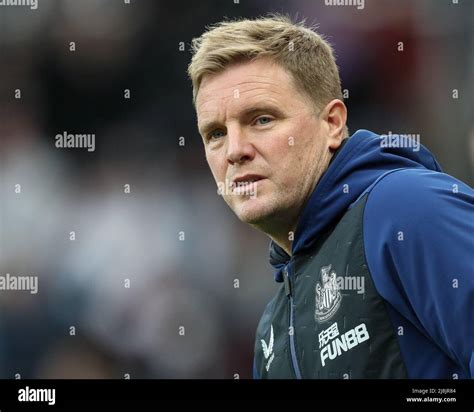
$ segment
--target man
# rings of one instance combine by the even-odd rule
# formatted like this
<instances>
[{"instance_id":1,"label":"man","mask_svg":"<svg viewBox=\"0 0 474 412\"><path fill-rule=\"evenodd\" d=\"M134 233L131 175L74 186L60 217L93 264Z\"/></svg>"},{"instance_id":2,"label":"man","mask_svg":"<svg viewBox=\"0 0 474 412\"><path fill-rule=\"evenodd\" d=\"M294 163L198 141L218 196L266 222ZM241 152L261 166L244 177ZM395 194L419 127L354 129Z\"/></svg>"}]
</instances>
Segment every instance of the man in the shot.
<instances>
[{"instance_id":1,"label":"man","mask_svg":"<svg viewBox=\"0 0 474 412\"><path fill-rule=\"evenodd\" d=\"M402 136L378 136L366 130L359 130L349 138L346 126L346 108L342 100L340 78L331 47L315 32L282 16L220 23L193 41L194 54L188 71L193 83L199 130L204 142L207 161L225 201L241 220L264 232L271 238L270 259L281 287L266 309L256 329L254 378L474 378L474 193L469 186L442 172L438 163L427 149Z\"/></svg>"}]
</instances>

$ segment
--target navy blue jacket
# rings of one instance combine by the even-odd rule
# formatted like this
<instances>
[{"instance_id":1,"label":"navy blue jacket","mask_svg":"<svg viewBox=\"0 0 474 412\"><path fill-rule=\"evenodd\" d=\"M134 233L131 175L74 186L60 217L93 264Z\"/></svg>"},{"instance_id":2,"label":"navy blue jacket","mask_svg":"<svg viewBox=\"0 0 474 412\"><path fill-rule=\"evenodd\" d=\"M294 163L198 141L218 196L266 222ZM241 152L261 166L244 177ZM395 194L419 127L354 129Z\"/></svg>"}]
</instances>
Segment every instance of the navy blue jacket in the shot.
<instances>
[{"instance_id":1,"label":"navy blue jacket","mask_svg":"<svg viewBox=\"0 0 474 412\"><path fill-rule=\"evenodd\" d=\"M389 316L398 339L399 349L409 378L474 378L474 191L466 184L443 172L432 154L424 147L385 147L382 137L365 130L359 130L347 140L331 162L302 211L292 246L292 255L302 255L363 196L369 194L363 214L363 239L366 261L378 294L386 301ZM291 258L273 241L270 246L270 263L275 267L275 280L283 283L282 270ZM260 377L254 363L254 378ZM396 332L400 325L404 331L403 335Z\"/></svg>"}]
</instances>

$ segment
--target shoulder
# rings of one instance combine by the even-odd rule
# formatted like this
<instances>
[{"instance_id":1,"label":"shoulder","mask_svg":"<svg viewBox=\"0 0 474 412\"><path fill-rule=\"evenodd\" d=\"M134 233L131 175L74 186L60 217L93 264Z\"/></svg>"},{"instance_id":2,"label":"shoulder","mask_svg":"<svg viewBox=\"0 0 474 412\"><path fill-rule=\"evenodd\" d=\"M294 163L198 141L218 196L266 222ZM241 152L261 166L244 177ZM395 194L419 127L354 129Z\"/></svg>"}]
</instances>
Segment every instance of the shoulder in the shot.
<instances>
[{"instance_id":1,"label":"shoulder","mask_svg":"<svg viewBox=\"0 0 474 412\"><path fill-rule=\"evenodd\" d=\"M380 293L389 300L397 288L408 293L423 294L427 284L437 281L449 284L449 275L453 270L466 276L470 273L466 257L474 254L474 244L472 236L474 229L474 192L469 186L449 175L420 168L398 170L388 174L378 181L369 192L364 211L363 224L364 249L368 266Z\"/></svg>"},{"instance_id":2,"label":"shoulder","mask_svg":"<svg viewBox=\"0 0 474 412\"><path fill-rule=\"evenodd\" d=\"M404 223L416 224L418 228L422 228L424 223L430 223L454 213L472 213L474 204L474 192L468 185L447 174L420 168L399 170L389 173L377 182L370 191L367 200L365 217L367 222Z\"/></svg>"}]
</instances>

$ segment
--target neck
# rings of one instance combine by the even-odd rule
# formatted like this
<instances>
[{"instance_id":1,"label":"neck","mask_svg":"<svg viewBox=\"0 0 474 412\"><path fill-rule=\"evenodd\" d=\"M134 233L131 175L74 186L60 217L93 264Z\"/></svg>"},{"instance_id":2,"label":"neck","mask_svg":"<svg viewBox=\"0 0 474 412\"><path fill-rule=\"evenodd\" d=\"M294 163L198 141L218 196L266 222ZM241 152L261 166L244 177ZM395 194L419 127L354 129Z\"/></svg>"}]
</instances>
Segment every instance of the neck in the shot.
<instances>
[{"instance_id":1,"label":"neck","mask_svg":"<svg viewBox=\"0 0 474 412\"><path fill-rule=\"evenodd\" d=\"M296 215L293 220L293 223L289 224L286 222L273 223L272 227L263 227L260 225L251 225L261 231L262 231L266 234L279 246L290 256L292 256L292 245L296 229L298 219Z\"/></svg>"},{"instance_id":2,"label":"neck","mask_svg":"<svg viewBox=\"0 0 474 412\"><path fill-rule=\"evenodd\" d=\"M291 212L287 210L281 220L280 218L278 222L273 222L272 226L264 228L262 227L256 227L263 231L279 246L290 256L292 256L292 245L300 215L301 212L303 211L317 184L328 167L331 160L333 158L333 154L328 152L325 157L320 163L321 165L317 173L317 177L312 184L303 204L299 209L299 214L291 216Z\"/></svg>"},{"instance_id":3,"label":"neck","mask_svg":"<svg viewBox=\"0 0 474 412\"><path fill-rule=\"evenodd\" d=\"M288 232L285 236L273 236L269 235L272 240L279 246L290 256L292 256L292 240L294 236L294 230Z\"/></svg>"},{"instance_id":4,"label":"neck","mask_svg":"<svg viewBox=\"0 0 474 412\"><path fill-rule=\"evenodd\" d=\"M279 216L275 216L264 224L252 225L258 229L266 234L291 257L292 255L292 245L296 231L301 212L303 211L308 200L314 188L314 185L302 205L296 205L286 210L280 212Z\"/></svg>"}]
</instances>

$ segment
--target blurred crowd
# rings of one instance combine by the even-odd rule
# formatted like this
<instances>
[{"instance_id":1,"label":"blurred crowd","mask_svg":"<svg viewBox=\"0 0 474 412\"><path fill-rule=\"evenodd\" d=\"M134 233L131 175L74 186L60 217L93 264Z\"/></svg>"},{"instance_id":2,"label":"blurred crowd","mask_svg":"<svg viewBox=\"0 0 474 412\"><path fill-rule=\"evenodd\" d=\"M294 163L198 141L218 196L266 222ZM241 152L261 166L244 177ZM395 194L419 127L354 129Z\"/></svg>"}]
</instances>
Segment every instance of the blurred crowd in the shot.
<instances>
[{"instance_id":1,"label":"blurred crowd","mask_svg":"<svg viewBox=\"0 0 474 412\"><path fill-rule=\"evenodd\" d=\"M0 290L0 378L251 378L255 327L266 304L278 288L267 260L268 238L239 222L222 200L206 164L193 110L191 85L185 71L190 59L190 42L209 25L225 18L252 17L279 11L317 25L335 47L349 111L348 130L367 129L380 133L416 133L437 158L446 172L474 186L473 70L474 66L473 5L461 2L365 0L365 8L326 6L324 0L171 2L146 0L39 0L37 10L13 6L0 8L0 275L38 276L38 294ZM55 135L64 133L95 133L96 151L55 148Z\"/></svg>"}]
</instances>

